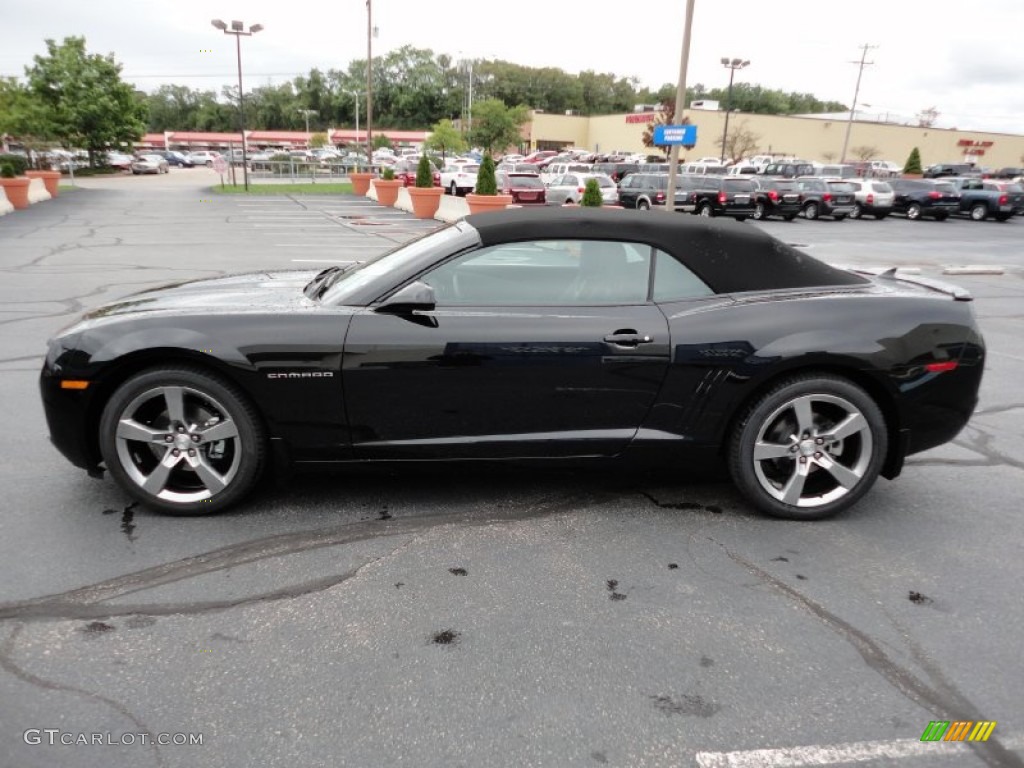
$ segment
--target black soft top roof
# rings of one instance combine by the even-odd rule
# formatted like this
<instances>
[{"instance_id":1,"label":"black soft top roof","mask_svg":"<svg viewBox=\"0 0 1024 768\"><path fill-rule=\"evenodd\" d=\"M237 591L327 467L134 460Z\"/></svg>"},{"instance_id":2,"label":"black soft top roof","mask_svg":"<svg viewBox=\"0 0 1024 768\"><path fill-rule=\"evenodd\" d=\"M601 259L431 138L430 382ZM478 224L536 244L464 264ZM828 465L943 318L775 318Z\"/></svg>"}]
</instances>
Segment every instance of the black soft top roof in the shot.
<instances>
[{"instance_id":1,"label":"black soft top roof","mask_svg":"<svg viewBox=\"0 0 1024 768\"><path fill-rule=\"evenodd\" d=\"M538 239L577 239L630 241L647 243L672 254L696 273L717 293L826 286L860 285L868 282L865 278L823 263L774 238L753 226L740 222L687 215L617 209L555 207L540 209L515 209L469 216L464 220L477 230L484 245Z\"/></svg>"}]
</instances>

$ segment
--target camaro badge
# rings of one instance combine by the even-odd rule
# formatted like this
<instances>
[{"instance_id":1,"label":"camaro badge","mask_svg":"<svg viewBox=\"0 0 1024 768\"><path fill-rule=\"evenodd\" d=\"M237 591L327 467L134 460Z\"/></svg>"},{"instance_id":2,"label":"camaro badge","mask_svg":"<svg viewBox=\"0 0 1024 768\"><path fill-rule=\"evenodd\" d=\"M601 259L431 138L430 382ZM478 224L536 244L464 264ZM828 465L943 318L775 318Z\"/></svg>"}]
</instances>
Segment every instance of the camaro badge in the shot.
<instances>
[{"instance_id":1,"label":"camaro badge","mask_svg":"<svg viewBox=\"0 0 1024 768\"><path fill-rule=\"evenodd\" d=\"M318 378L326 378L335 376L333 371L313 371L311 372L287 372L267 373L267 379L295 379Z\"/></svg>"}]
</instances>

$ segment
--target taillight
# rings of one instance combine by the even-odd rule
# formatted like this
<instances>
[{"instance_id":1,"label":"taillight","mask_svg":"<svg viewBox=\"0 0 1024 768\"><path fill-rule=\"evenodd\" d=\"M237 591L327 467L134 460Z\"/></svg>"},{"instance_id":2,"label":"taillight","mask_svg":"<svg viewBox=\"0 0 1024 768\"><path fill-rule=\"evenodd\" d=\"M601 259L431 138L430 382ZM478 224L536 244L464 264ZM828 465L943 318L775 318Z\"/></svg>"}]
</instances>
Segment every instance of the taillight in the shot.
<instances>
[{"instance_id":1,"label":"taillight","mask_svg":"<svg viewBox=\"0 0 1024 768\"><path fill-rule=\"evenodd\" d=\"M655 200L660 202L665 200L665 195L664 193L659 191L655 195Z\"/></svg>"},{"instance_id":2,"label":"taillight","mask_svg":"<svg viewBox=\"0 0 1024 768\"><path fill-rule=\"evenodd\" d=\"M937 362L926 364L925 369L929 372L945 372L955 370L958 366L958 361L944 361L942 362Z\"/></svg>"},{"instance_id":3,"label":"taillight","mask_svg":"<svg viewBox=\"0 0 1024 768\"><path fill-rule=\"evenodd\" d=\"M824 193L823 197L823 201L825 202L829 202L833 199L831 193Z\"/></svg>"},{"instance_id":4,"label":"taillight","mask_svg":"<svg viewBox=\"0 0 1024 768\"><path fill-rule=\"evenodd\" d=\"M874 198L873 194L869 193L866 197L866 203L870 205L874 203Z\"/></svg>"},{"instance_id":5,"label":"taillight","mask_svg":"<svg viewBox=\"0 0 1024 768\"><path fill-rule=\"evenodd\" d=\"M583 193L585 191L585 187L580 186L579 188L578 186L578 191L579 193Z\"/></svg>"},{"instance_id":6,"label":"taillight","mask_svg":"<svg viewBox=\"0 0 1024 768\"><path fill-rule=\"evenodd\" d=\"M929 199L934 199L932 200L940 199L942 195L941 194L940 192L932 190L928 194Z\"/></svg>"},{"instance_id":7,"label":"taillight","mask_svg":"<svg viewBox=\"0 0 1024 768\"><path fill-rule=\"evenodd\" d=\"M1001 195L998 200L998 205L1003 206L1008 204L1008 196L1006 195Z\"/></svg>"},{"instance_id":8,"label":"taillight","mask_svg":"<svg viewBox=\"0 0 1024 768\"><path fill-rule=\"evenodd\" d=\"M718 195L718 201L721 205L722 204L726 203L727 199L726 193L722 192L721 191Z\"/></svg>"},{"instance_id":9,"label":"taillight","mask_svg":"<svg viewBox=\"0 0 1024 768\"><path fill-rule=\"evenodd\" d=\"M778 193L774 190L769 190L768 195L769 198L773 201L777 201L778 199Z\"/></svg>"}]
</instances>

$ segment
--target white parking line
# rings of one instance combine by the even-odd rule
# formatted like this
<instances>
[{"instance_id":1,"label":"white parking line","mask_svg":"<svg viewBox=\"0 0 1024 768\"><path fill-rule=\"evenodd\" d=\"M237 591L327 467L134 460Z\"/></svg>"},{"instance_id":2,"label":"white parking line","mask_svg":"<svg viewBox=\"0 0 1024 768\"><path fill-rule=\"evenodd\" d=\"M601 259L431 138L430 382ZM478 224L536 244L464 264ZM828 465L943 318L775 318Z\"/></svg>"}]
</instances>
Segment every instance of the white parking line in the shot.
<instances>
[{"instance_id":1,"label":"white parking line","mask_svg":"<svg viewBox=\"0 0 1024 768\"><path fill-rule=\"evenodd\" d=\"M699 768L794 768L832 765L882 759L894 759L928 757L934 759L961 757L972 748L965 742L925 742L907 739L886 741L867 741L828 745L818 745L723 752L698 752L695 757ZM1008 739L999 739L1003 746L1012 750L1024 749L1024 736L1017 735Z\"/></svg>"},{"instance_id":2,"label":"white parking line","mask_svg":"<svg viewBox=\"0 0 1024 768\"><path fill-rule=\"evenodd\" d=\"M354 249L365 249L384 250L390 247L391 243L382 243L374 245L369 245L347 244L340 246L347 250ZM305 248L312 249L320 247L325 247L329 244L295 243L275 243L273 247ZM339 246L336 244L330 244L330 250L336 250Z\"/></svg>"}]
</instances>

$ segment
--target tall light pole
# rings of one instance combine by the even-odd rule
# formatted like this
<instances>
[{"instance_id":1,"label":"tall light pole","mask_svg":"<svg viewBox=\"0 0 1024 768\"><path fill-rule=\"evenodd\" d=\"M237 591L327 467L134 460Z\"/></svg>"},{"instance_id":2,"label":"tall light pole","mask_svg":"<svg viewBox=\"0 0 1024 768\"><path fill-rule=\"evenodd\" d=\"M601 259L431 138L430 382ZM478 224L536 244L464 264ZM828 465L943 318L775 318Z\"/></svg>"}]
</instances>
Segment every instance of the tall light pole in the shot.
<instances>
[{"instance_id":1,"label":"tall light pole","mask_svg":"<svg viewBox=\"0 0 1024 768\"><path fill-rule=\"evenodd\" d=\"M244 99L240 45L240 37L245 36L250 36L262 30L263 26L259 24L251 25L247 32L242 21L232 20L230 30L224 21L215 19L210 22L214 27L229 35L234 35L236 39L239 97L239 128L242 140L242 151L244 186L245 190L248 191L247 151L246 147L245 130Z\"/></svg>"},{"instance_id":2,"label":"tall light pole","mask_svg":"<svg viewBox=\"0 0 1024 768\"><path fill-rule=\"evenodd\" d=\"M677 90L675 112L673 119L673 124L678 125L682 123L685 104L687 71L690 48L692 24L695 0L687 0ZM671 144L669 156L668 197L664 208L665 212L676 213L675 199L676 179L678 170L679 150L679 144Z\"/></svg>"},{"instance_id":3,"label":"tall light pole","mask_svg":"<svg viewBox=\"0 0 1024 768\"><path fill-rule=\"evenodd\" d=\"M873 62L867 62L866 57L869 50L878 47L867 44L861 45L862 51L862 56L859 62L853 60L851 63L859 64L859 68L852 105L848 119L840 162L841 164L846 162L846 157L854 115L855 113L864 66L873 64Z\"/></svg>"},{"instance_id":4,"label":"tall light pole","mask_svg":"<svg viewBox=\"0 0 1024 768\"><path fill-rule=\"evenodd\" d=\"M726 153L726 148L729 118L732 105L731 103L734 77L736 69L742 69L750 65L750 61L737 58L731 59L724 57L721 60L722 65L730 70L730 76L726 104L725 118L722 142L721 160L724 164Z\"/></svg>"},{"instance_id":5,"label":"tall light pole","mask_svg":"<svg viewBox=\"0 0 1024 768\"><path fill-rule=\"evenodd\" d=\"M362 92L356 91L344 91L349 95L353 96L355 108L355 143L358 144L359 140L359 100L362 95Z\"/></svg>"},{"instance_id":6,"label":"tall light pole","mask_svg":"<svg viewBox=\"0 0 1024 768\"><path fill-rule=\"evenodd\" d=\"M373 160L372 135L372 38L377 31L372 24L372 0L366 0L367 14L367 65L366 76L367 80L366 89L367 102L366 107L366 128L367 132L366 147L368 163L372 166Z\"/></svg>"},{"instance_id":7,"label":"tall light pole","mask_svg":"<svg viewBox=\"0 0 1024 768\"><path fill-rule=\"evenodd\" d=\"M320 113L316 110L300 108L296 111L304 115L305 121L305 131L307 134L307 142L309 137L309 119L310 115L317 115Z\"/></svg>"}]
</instances>

